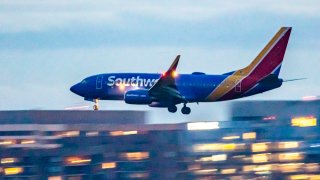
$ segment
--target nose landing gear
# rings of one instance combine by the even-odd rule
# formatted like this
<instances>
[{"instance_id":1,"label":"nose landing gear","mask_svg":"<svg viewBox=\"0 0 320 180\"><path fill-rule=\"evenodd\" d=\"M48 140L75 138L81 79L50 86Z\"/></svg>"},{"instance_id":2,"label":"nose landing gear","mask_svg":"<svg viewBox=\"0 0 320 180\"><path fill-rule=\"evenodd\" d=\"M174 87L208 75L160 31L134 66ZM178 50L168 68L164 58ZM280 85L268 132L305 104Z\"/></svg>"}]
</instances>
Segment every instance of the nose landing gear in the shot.
<instances>
[{"instance_id":1,"label":"nose landing gear","mask_svg":"<svg viewBox=\"0 0 320 180\"><path fill-rule=\"evenodd\" d=\"M99 110L99 108L98 99L94 99L93 102L95 103L93 107L94 112L95 111Z\"/></svg>"}]
</instances>

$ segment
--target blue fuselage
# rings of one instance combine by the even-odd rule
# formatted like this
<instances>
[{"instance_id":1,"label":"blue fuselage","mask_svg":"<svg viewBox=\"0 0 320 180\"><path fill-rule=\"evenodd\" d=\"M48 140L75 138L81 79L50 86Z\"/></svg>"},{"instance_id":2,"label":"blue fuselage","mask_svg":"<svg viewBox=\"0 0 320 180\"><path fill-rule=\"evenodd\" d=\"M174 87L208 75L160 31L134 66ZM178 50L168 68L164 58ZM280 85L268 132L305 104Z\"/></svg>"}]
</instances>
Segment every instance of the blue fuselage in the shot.
<instances>
[{"instance_id":1,"label":"blue fuselage","mask_svg":"<svg viewBox=\"0 0 320 180\"><path fill-rule=\"evenodd\" d=\"M145 89L150 89L158 80L161 76L161 74L137 73L111 73L109 74L100 74L86 78L81 82L71 87L71 91L83 97L88 100L96 99L105 100L124 100L124 95L128 90ZM220 75L206 75L203 73L195 73L193 74L180 74L175 79L176 88L185 99L189 102L203 102L227 100L239 98L264 92L281 86L282 82L281 80L261 83L262 82L256 84L251 88L245 92L242 90L241 83L229 90L234 91L232 96L225 99L219 99L213 100L208 98L217 87L226 86L226 87L233 86L236 82L229 82L224 80L231 75L230 74Z\"/></svg>"}]
</instances>

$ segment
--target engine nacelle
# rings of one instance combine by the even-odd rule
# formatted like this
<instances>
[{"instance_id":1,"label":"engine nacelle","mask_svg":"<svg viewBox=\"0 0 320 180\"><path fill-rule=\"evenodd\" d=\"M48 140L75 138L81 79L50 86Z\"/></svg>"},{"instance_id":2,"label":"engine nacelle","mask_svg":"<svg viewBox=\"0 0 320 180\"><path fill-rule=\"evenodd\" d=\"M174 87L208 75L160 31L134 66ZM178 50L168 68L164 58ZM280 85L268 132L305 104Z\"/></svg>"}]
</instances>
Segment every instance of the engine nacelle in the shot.
<instances>
[{"instance_id":1,"label":"engine nacelle","mask_svg":"<svg viewBox=\"0 0 320 180\"><path fill-rule=\"evenodd\" d=\"M124 98L125 102L128 104L142 104L147 105L152 103L152 100L149 94L148 90L141 89L139 90L130 90L125 93Z\"/></svg>"}]
</instances>

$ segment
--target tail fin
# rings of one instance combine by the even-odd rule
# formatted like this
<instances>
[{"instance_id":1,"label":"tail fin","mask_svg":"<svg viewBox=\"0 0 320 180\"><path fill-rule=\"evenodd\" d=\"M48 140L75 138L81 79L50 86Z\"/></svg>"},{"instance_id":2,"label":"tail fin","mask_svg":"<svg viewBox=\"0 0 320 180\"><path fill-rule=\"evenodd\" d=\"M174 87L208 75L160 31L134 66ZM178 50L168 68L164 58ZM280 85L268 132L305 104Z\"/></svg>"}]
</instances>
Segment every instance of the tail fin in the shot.
<instances>
[{"instance_id":1,"label":"tail fin","mask_svg":"<svg viewBox=\"0 0 320 180\"><path fill-rule=\"evenodd\" d=\"M251 63L250 65L241 70L244 74L254 78L262 78L272 74L279 76L280 71L282 63L284 57L288 42L292 28L290 27L282 27L274 36L271 40L258 55Z\"/></svg>"},{"instance_id":2,"label":"tail fin","mask_svg":"<svg viewBox=\"0 0 320 180\"><path fill-rule=\"evenodd\" d=\"M271 75L276 78L278 78L280 70L285 53L292 28L290 27L282 27L275 35L271 40L258 55L248 66L242 69L224 74L229 76L222 82L233 82L233 86L223 86L224 83L222 83L216 88L213 91L207 98L207 100L224 100L231 99L240 93L246 92L255 86L259 82L263 79ZM240 90L235 88L237 87L241 87Z\"/></svg>"}]
</instances>

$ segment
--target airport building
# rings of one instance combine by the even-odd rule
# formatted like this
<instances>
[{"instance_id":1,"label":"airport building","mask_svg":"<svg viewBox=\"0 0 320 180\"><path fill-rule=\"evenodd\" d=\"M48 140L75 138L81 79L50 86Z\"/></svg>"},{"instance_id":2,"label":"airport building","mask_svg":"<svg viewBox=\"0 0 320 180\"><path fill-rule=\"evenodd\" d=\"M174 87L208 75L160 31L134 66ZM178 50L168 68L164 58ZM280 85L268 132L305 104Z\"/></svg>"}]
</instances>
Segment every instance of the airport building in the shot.
<instances>
[{"instance_id":1,"label":"airport building","mask_svg":"<svg viewBox=\"0 0 320 180\"><path fill-rule=\"evenodd\" d=\"M0 112L0 179L28 179L71 180L94 179L249 179L257 178L266 179L320 179L320 129L318 120L320 116L320 101L312 101L308 102L302 102L304 109L293 106L301 102L256 102L252 109L249 102L241 102L234 104L231 109L232 121L210 122L194 122L175 124L146 124L146 112L120 111L6 111ZM283 104L288 105L284 116L277 114L279 107ZM259 107L267 105L264 103L270 103L275 106L269 106L260 112ZM247 106L250 110L244 110L243 106Z\"/></svg>"}]
</instances>

